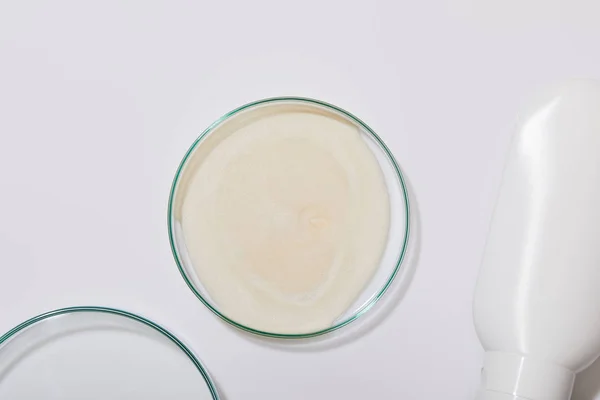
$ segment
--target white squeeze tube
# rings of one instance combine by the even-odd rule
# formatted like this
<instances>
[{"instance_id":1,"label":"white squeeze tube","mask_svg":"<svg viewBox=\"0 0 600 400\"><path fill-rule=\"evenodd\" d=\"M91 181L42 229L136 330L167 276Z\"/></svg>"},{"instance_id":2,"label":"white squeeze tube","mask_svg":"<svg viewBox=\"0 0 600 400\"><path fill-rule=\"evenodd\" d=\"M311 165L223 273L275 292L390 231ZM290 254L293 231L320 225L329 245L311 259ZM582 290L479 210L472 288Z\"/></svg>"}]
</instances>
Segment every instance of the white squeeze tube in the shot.
<instances>
[{"instance_id":1,"label":"white squeeze tube","mask_svg":"<svg viewBox=\"0 0 600 400\"><path fill-rule=\"evenodd\" d=\"M480 400L568 400L571 396L575 373L589 366L600 354L600 83L578 79L555 87L542 96L526 115L512 143L492 221L474 298L474 323L485 352Z\"/></svg>"}]
</instances>

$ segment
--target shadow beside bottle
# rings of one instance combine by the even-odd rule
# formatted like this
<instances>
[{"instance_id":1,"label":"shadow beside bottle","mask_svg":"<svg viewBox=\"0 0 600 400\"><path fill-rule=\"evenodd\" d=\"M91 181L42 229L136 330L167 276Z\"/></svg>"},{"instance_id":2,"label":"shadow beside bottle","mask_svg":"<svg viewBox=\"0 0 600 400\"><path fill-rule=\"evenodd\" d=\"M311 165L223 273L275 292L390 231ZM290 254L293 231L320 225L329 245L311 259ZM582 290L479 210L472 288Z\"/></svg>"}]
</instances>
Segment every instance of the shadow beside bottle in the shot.
<instances>
[{"instance_id":1,"label":"shadow beside bottle","mask_svg":"<svg viewBox=\"0 0 600 400\"><path fill-rule=\"evenodd\" d=\"M600 359L597 359L590 367L584 370L577 375L574 389L572 397L572 400L600 400Z\"/></svg>"}]
</instances>

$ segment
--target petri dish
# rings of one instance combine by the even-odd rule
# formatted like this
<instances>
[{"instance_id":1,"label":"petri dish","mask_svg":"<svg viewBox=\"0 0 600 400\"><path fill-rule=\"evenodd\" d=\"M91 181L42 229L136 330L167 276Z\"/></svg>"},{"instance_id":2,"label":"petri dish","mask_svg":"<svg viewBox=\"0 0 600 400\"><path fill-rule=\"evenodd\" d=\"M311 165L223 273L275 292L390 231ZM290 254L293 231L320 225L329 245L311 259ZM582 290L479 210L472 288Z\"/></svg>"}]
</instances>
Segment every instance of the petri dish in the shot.
<instances>
[{"instance_id":1,"label":"petri dish","mask_svg":"<svg viewBox=\"0 0 600 400\"><path fill-rule=\"evenodd\" d=\"M224 115L202 132L185 154L176 172L170 193L168 208L168 229L171 248L177 267L188 286L201 302L220 318L237 328L251 333L269 337L288 339L313 337L335 331L355 321L373 307L386 292L398 274L407 249L410 229L410 208L406 184L400 168L392 153L380 137L364 122L352 114L334 105L314 99L297 97L280 97L261 100L244 105ZM374 272L364 283L359 293L345 310L331 321L309 329L300 328L296 331L267 329L250 324L229 312L212 296L192 260L184 232L183 222L184 216L183 209L196 175L212 152L233 135L240 135L243 129L280 113L290 112L318 115L347 124L357 131L362 141L375 158L384 181L389 203L389 227L386 241L380 258ZM269 129L269 123L260 125ZM238 251L232 245L231 252ZM229 289L233 292L237 290L233 286Z\"/></svg>"},{"instance_id":2,"label":"petri dish","mask_svg":"<svg viewBox=\"0 0 600 400\"><path fill-rule=\"evenodd\" d=\"M122 310L99 307L73 307L48 312L25 321L0 337L0 398L15 400L43 399L48 400L127 400L131 399L164 400L172 399L217 400L219 396L205 368L189 349L170 332L150 320Z\"/></svg>"}]
</instances>

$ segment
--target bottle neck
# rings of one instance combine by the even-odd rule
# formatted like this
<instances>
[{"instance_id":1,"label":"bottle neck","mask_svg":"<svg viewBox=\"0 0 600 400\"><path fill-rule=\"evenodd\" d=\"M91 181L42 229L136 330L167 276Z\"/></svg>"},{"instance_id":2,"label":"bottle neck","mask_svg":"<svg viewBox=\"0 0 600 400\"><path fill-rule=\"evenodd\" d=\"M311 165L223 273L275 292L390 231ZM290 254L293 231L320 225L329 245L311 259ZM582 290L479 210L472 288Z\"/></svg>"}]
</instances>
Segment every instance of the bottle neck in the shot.
<instances>
[{"instance_id":1,"label":"bottle neck","mask_svg":"<svg viewBox=\"0 0 600 400\"><path fill-rule=\"evenodd\" d=\"M518 354L498 352L486 352L483 371L482 394L479 400L569 400L571 396L575 377L575 372L559 365L542 361Z\"/></svg>"}]
</instances>

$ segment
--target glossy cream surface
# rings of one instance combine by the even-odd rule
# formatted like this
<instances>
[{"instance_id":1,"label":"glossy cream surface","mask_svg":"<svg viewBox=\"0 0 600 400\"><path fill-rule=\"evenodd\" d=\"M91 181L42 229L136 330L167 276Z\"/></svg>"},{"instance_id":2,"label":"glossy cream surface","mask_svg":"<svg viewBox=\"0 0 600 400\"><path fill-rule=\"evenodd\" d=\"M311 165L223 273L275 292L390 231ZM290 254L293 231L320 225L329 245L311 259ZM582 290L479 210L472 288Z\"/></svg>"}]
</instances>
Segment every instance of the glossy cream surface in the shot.
<instances>
[{"instance_id":1,"label":"glossy cream surface","mask_svg":"<svg viewBox=\"0 0 600 400\"><path fill-rule=\"evenodd\" d=\"M387 239L389 227L389 198L383 174L376 158L363 139L358 128L335 114L290 106L248 112L243 122L217 127L209 139L200 144L187 180L180 218L186 246L198 279L213 301L226 316L253 329L279 333L303 333L327 328L350 307L364 289L378 267Z\"/></svg>"}]
</instances>

